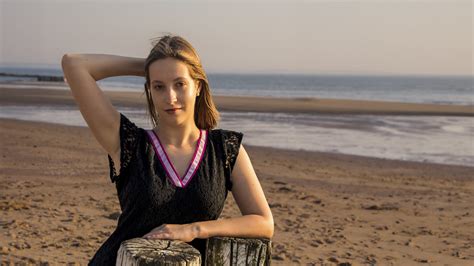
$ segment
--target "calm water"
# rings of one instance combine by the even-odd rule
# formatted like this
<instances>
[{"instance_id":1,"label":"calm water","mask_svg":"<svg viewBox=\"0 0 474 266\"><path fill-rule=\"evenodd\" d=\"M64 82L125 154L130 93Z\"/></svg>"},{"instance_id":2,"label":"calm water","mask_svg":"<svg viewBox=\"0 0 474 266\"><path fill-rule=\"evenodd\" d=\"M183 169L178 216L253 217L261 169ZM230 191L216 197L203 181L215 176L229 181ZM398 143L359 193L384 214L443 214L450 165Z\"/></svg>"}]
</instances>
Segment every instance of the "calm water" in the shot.
<instances>
[{"instance_id":1,"label":"calm water","mask_svg":"<svg viewBox=\"0 0 474 266\"><path fill-rule=\"evenodd\" d=\"M439 77L387 76L339 76L317 75L258 75L236 74L215 74L209 73L209 79L214 95L289 97L309 97L377 100L424 103L435 103L469 105L474 104L474 77ZM142 90L145 79L141 77L130 77L116 77L99 81L100 85L109 89L120 90ZM62 76L62 71L59 69L30 68L9 68L0 66L0 72L23 74L30 74ZM0 77L0 81L9 81L21 79L17 78Z\"/></svg>"},{"instance_id":2,"label":"calm water","mask_svg":"<svg viewBox=\"0 0 474 266\"><path fill-rule=\"evenodd\" d=\"M448 164L474 166L474 117L412 116L339 115L318 115L274 113L223 112L219 127L244 132L244 144L299 150L324 151L401 160L434 162ZM82 126L86 125L79 111L71 107L45 106L0 106L0 117ZM117 108L139 126L147 129L151 127L144 110L117 107Z\"/></svg>"}]
</instances>

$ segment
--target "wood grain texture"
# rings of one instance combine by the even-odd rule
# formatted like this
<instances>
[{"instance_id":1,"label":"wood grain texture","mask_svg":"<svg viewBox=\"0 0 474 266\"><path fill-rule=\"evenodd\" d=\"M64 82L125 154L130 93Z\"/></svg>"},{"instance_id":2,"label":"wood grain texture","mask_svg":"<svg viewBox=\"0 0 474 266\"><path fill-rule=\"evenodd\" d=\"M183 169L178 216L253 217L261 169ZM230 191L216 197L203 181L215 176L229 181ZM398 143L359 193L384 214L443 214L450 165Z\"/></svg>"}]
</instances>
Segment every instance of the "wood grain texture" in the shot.
<instances>
[{"instance_id":1,"label":"wood grain texture","mask_svg":"<svg viewBox=\"0 0 474 266\"><path fill-rule=\"evenodd\" d=\"M199 251L187 243L180 241L163 240L153 239L135 238L122 242L122 243L118 252L116 265L131 266L159 265L180 266L201 266L201 257Z\"/></svg>"},{"instance_id":2,"label":"wood grain texture","mask_svg":"<svg viewBox=\"0 0 474 266\"><path fill-rule=\"evenodd\" d=\"M264 239L236 238L226 237L214 237L207 240L205 265L230 265L234 266L263 265L270 265L271 245L271 241Z\"/></svg>"}]
</instances>

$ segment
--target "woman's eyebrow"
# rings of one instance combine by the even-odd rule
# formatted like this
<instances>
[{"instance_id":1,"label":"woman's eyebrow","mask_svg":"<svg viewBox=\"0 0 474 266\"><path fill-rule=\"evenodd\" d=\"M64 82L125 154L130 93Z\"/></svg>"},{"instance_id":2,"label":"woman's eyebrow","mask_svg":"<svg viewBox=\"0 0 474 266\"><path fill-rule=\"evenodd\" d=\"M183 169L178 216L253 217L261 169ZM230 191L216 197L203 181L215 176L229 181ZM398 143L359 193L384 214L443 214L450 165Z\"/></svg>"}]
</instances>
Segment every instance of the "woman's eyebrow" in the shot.
<instances>
[{"instance_id":1,"label":"woman's eyebrow","mask_svg":"<svg viewBox=\"0 0 474 266\"><path fill-rule=\"evenodd\" d=\"M178 77L174 79L173 82L180 80L187 80L183 77ZM155 83L164 83L162 81L158 80L154 80L153 79L152 84Z\"/></svg>"}]
</instances>

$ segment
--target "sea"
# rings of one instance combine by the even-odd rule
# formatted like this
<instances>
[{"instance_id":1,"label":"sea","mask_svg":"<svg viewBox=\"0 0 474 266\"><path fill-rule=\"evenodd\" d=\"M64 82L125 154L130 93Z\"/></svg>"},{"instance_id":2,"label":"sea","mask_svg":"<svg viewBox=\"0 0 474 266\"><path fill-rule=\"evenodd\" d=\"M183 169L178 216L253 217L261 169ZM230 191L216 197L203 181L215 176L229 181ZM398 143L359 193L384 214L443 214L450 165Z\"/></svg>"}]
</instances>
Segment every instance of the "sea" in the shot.
<instances>
[{"instance_id":1,"label":"sea","mask_svg":"<svg viewBox=\"0 0 474 266\"><path fill-rule=\"evenodd\" d=\"M286 149L331 152L390 159L470 166L474 167L474 117L454 116L372 115L322 114L304 114L240 112L221 112L221 120L217 127L244 132L244 144ZM366 100L375 100L410 103L428 103L472 106L474 102L474 76L420 76L320 75L207 73L213 95L288 98L320 98ZM0 106L0 117L81 126L87 126L76 107L65 106ZM145 78L124 76L105 79L97 82L104 91L142 91ZM0 73L58 76L62 76L61 68L27 67L0 67ZM145 110L120 106L115 107L138 125L144 128L152 128ZM21 89L38 86L29 84L30 78L0 76L0 87L5 86ZM55 89L69 89L65 86L49 85L40 87Z\"/></svg>"}]
</instances>

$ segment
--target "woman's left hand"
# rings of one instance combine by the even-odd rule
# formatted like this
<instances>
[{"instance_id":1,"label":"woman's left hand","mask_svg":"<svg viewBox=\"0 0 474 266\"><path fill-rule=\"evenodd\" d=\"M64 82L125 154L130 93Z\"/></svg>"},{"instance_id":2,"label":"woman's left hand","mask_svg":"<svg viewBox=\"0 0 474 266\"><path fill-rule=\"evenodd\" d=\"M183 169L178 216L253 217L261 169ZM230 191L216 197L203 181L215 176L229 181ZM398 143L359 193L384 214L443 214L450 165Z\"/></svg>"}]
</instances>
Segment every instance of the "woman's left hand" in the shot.
<instances>
[{"instance_id":1,"label":"woman's left hand","mask_svg":"<svg viewBox=\"0 0 474 266\"><path fill-rule=\"evenodd\" d=\"M176 240L180 240L186 242L190 242L195 239L198 235L198 227L194 224L164 224L155 228L151 231L142 237L149 239L161 239Z\"/></svg>"}]
</instances>

